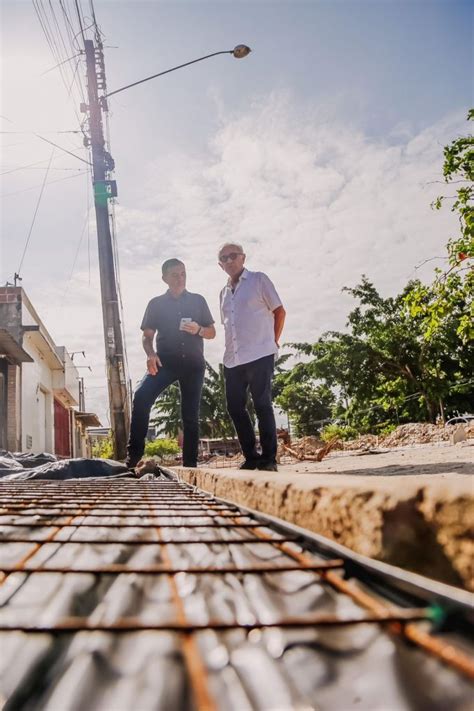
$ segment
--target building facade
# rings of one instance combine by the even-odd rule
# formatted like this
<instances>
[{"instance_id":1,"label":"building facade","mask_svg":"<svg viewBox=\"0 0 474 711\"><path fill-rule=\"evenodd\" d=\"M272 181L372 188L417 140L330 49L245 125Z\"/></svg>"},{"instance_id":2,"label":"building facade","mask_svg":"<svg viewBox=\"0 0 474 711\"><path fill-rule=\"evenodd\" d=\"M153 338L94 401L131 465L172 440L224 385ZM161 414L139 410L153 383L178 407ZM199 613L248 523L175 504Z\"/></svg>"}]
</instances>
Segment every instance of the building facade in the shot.
<instances>
[{"instance_id":1,"label":"building facade","mask_svg":"<svg viewBox=\"0 0 474 711\"><path fill-rule=\"evenodd\" d=\"M92 424L100 424L95 415L78 411L80 378L77 370L65 347L56 346L23 289L9 286L0 288L0 448L11 451L49 452L61 457L90 456L90 449L87 439L86 426Z\"/></svg>"}]
</instances>

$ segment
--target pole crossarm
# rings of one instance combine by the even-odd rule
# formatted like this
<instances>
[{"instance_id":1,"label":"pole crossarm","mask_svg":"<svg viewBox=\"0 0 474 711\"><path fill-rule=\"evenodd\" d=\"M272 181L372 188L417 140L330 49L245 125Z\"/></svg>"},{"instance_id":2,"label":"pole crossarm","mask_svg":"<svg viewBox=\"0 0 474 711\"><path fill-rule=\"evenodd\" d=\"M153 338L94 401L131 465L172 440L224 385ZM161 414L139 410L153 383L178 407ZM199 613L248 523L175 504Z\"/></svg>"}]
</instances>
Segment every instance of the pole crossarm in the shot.
<instances>
[{"instance_id":1,"label":"pole crossarm","mask_svg":"<svg viewBox=\"0 0 474 711\"><path fill-rule=\"evenodd\" d=\"M226 50L213 53L199 58L185 63L172 68L153 75L108 93L103 95L102 99L108 98L129 88L133 87L150 80L166 74L204 60L218 55L225 54L233 54L235 50Z\"/></svg>"}]
</instances>

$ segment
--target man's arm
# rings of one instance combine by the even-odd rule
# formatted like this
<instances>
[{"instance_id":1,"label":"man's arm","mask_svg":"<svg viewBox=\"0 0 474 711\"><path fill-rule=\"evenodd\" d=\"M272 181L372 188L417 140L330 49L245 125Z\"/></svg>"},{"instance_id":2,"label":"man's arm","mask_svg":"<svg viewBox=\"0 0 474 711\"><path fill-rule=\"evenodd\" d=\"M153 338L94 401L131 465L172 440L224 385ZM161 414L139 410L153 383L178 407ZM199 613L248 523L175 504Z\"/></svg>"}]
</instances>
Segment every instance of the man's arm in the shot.
<instances>
[{"instance_id":1,"label":"man's arm","mask_svg":"<svg viewBox=\"0 0 474 711\"><path fill-rule=\"evenodd\" d=\"M204 297L198 297L201 299L200 310L200 314L198 317L199 323L196 321L192 321L183 325L182 330L193 335L197 335L205 339L211 339L215 338L216 333L214 325L214 320Z\"/></svg>"},{"instance_id":2,"label":"man's arm","mask_svg":"<svg viewBox=\"0 0 474 711\"><path fill-rule=\"evenodd\" d=\"M154 349L153 342L156 330L152 329L144 329L142 337L142 344L147 356L147 369L149 374L154 375L158 374L158 370L162 365L160 360Z\"/></svg>"},{"instance_id":3,"label":"man's arm","mask_svg":"<svg viewBox=\"0 0 474 711\"><path fill-rule=\"evenodd\" d=\"M182 330L193 335L198 335L205 339L211 339L215 338L216 333L214 325L212 324L208 326L202 326L194 321L193 321L183 324Z\"/></svg>"},{"instance_id":4,"label":"man's arm","mask_svg":"<svg viewBox=\"0 0 474 711\"><path fill-rule=\"evenodd\" d=\"M284 325L286 316L286 312L283 306L281 305L273 310L274 320L274 327L275 341L278 347L279 345L279 341Z\"/></svg>"},{"instance_id":5,"label":"man's arm","mask_svg":"<svg viewBox=\"0 0 474 711\"><path fill-rule=\"evenodd\" d=\"M211 340L215 338L216 334L216 332L214 324L212 324L208 326L201 326L200 331L198 332L201 337Z\"/></svg>"}]
</instances>

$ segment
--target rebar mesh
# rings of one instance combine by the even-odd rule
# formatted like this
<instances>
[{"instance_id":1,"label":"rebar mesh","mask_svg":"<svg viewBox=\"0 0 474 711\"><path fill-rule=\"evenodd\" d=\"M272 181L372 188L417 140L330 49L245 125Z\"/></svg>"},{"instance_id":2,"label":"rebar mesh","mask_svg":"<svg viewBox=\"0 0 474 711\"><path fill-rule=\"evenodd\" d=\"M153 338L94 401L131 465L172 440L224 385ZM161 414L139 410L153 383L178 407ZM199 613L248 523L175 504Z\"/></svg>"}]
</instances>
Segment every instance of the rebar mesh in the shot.
<instances>
[{"instance_id":1,"label":"rebar mesh","mask_svg":"<svg viewBox=\"0 0 474 711\"><path fill-rule=\"evenodd\" d=\"M345 560L315 551L302 537L286 534L249 513L179 482L89 481L37 481L0 483L1 575L0 639L5 653L0 661L2 692L8 708L173 709L214 708L230 709L351 708L360 696L360 708L388 711L413 708L413 694L427 707L435 690L444 708L461 709L467 698L467 683L458 671L468 673L473 664L467 655L429 634L432 612L427 608L386 605L354 583L345 581ZM412 662L418 663L421 672L415 684L410 672ZM420 648L408 647L403 636L414 640ZM451 657L457 671L440 662ZM373 674L374 664L382 665L383 673ZM438 656L429 659L422 649ZM379 704L382 692L388 705Z\"/></svg>"}]
</instances>

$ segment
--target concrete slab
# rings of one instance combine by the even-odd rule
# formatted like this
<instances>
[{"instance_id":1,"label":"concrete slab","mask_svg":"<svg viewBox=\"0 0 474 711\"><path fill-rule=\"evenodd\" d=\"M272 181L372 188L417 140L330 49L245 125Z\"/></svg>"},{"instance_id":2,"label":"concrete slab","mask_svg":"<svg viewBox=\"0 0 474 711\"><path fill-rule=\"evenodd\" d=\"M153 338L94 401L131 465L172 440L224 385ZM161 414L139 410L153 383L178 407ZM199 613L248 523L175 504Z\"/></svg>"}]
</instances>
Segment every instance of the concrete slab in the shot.
<instances>
[{"instance_id":1,"label":"concrete slab","mask_svg":"<svg viewBox=\"0 0 474 711\"><path fill-rule=\"evenodd\" d=\"M197 469L176 468L180 478L213 494L278 517L330 538L358 552L448 583L474 590L473 567L474 549L474 444L473 440L455 445L422 445L373 454L350 453L333 455L319 463L307 462L281 466L277 473L243 471L227 468L215 469L201 467Z\"/></svg>"}]
</instances>

